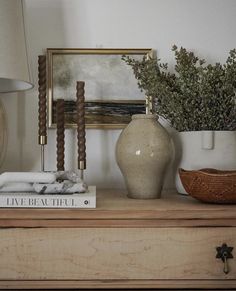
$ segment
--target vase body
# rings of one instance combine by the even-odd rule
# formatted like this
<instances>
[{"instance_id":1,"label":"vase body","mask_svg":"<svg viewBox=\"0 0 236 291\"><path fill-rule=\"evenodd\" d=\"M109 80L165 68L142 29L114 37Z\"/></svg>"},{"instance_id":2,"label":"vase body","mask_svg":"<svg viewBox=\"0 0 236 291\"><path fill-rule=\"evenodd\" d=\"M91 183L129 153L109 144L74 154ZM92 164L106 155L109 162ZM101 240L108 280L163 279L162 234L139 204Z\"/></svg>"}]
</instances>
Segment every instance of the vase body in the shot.
<instances>
[{"instance_id":1,"label":"vase body","mask_svg":"<svg viewBox=\"0 0 236 291\"><path fill-rule=\"evenodd\" d=\"M204 168L212 168L220 170L236 170L236 131L190 131L188 132L183 132L177 133L173 139L175 144L176 152L176 156L175 160L176 166L175 181L176 187L178 192L182 194L187 194L180 180L178 172L178 168L182 168L186 170L196 170Z\"/></svg>"},{"instance_id":2,"label":"vase body","mask_svg":"<svg viewBox=\"0 0 236 291\"><path fill-rule=\"evenodd\" d=\"M161 192L163 185L165 173L172 154L172 145L171 140L167 132L162 125L158 123L154 115L137 114L132 116L132 120L122 132L116 144L116 159L125 180L128 192L128 197L132 198L145 199L160 198Z\"/></svg>"}]
</instances>

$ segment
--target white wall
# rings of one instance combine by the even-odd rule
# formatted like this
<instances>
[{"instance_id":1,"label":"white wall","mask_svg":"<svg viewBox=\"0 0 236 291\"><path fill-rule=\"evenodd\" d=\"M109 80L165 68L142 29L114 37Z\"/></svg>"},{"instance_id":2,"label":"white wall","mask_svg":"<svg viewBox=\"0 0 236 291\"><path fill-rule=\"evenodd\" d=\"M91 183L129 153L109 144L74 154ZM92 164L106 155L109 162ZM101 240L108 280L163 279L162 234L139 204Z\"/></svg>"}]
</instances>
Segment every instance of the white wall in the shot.
<instances>
[{"instance_id":1,"label":"white wall","mask_svg":"<svg viewBox=\"0 0 236 291\"><path fill-rule=\"evenodd\" d=\"M37 143L37 57L49 47L76 47L83 48L87 47L132 48L144 48L149 47L155 49L162 60L173 63L173 55L170 48L174 44L192 49L201 56L212 62L220 60L224 61L230 49L236 47L235 29L236 25L236 0L231 0L25 0L25 9L30 61L34 83L36 84L35 90L29 92L21 98L16 95L2 97L7 113L9 135L7 154L1 170L40 170L40 149ZM86 172L86 177L89 183L105 186L123 186L123 180L115 162L114 153L115 144L120 130L87 130L87 139L88 170ZM67 168L74 167L76 159L75 153L76 143L74 132L70 130L67 134L66 152L67 160ZM47 169L55 169L55 130L49 130L49 143L46 149Z\"/></svg>"}]
</instances>

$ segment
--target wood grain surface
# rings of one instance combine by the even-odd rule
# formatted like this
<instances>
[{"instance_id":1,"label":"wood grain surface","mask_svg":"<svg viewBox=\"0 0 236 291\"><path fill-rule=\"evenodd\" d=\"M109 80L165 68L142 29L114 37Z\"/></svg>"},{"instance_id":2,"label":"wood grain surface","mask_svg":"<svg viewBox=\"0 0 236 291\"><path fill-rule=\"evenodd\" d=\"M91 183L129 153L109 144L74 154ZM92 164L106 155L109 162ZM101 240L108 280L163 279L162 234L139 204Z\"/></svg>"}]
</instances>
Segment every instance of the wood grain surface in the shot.
<instances>
[{"instance_id":1,"label":"wood grain surface","mask_svg":"<svg viewBox=\"0 0 236 291\"><path fill-rule=\"evenodd\" d=\"M120 289L125 290L135 290L133 289L143 290L145 289L150 290L152 289L160 291L167 290L171 291L176 290L187 290L185 291L196 290L215 291L224 289L225 290L236 290L236 280L230 280L226 281L222 280L95 280L97 281L91 280L55 280L33 281L9 281L5 280L0 282L0 289L7 290L43 290L65 290L65 291L73 289L80 290L85 290L89 289L93 290L97 289L106 290Z\"/></svg>"},{"instance_id":2,"label":"wood grain surface","mask_svg":"<svg viewBox=\"0 0 236 291\"><path fill-rule=\"evenodd\" d=\"M16 290L51 289L109 289L113 288L122 289L146 288L151 289L205 289L209 290L218 289L233 290L236 286L236 261L235 257L236 239L236 205L221 205L203 204L189 197L177 195L174 191L163 192L163 199L149 200L139 200L127 199L125 190L111 190L97 190L97 208L92 210L48 209L0 209L0 289ZM234 247L234 259L229 260L230 273L226 276L223 272L223 262L215 258L216 252L216 246L220 246L223 242Z\"/></svg>"},{"instance_id":3,"label":"wood grain surface","mask_svg":"<svg viewBox=\"0 0 236 291\"><path fill-rule=\"evenodd\" d=\"M120 228L113 229L103 228L96 229L84 228L77 229L73 228L11 229L0 229L0 280L7 280L158 280L203 280L236 279L236 259L229 260L230 273L226 276L223 272L223 264L221 260L215 258L216 254L216 247L224 243L236 247L236 228L222 228L162 228L158 229Z\"/></svg>"},{"instance_id":4,"label":"wood grain surface","mask_svg":"<svg viewBox=\"0 0 236 291\"><path fill-rule=\"evenodd\" d=\"M212 221L215 226L215 219L224 223L222 225L235 226L236 216L236 205L223 205L205 204L197 201L190 197L176 194L174 191L164 191L161 199L141 200L127 198L125 190L116 190L106 189L106 190L97 190L97 208L88 210L89 209L12 209L0 208L0 226L7 226L7 223L12 224L16 219L18 224L20 220L36 220L34 223L35 227L36 221L47 220L98 220L96 221L105 220L155 220L164 221L164 225L168 220L172 226L181 226L182 220L187 220L189 226L193 221L193 225L199 225L197 224L204 220L210 227ZM161 223L162 222L158 222L160 227Z\"/></svg>"}]
</instances>

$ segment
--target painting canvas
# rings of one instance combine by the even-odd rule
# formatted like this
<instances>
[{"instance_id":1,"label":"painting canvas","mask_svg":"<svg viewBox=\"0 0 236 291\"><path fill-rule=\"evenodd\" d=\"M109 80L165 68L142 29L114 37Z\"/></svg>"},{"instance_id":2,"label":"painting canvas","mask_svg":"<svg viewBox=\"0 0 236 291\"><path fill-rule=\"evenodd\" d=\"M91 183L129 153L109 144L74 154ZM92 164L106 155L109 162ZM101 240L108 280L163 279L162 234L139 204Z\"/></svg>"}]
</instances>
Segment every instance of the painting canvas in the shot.
<instances>
[{"instance_id":1,"label":"painting canvas","mask_svg":"<svg viewBox=\"0 0 236 291\"><path fill-rule=\"evenodd\" d=\"M96 49L48 49L47 53L48 65L48 86L49 108L49 127L55 126L56 108L57 99L65 99L65 120L67 127L72 127L76 125L76 81L85 81L85 120L87 128L120 128L129 123L133 114L145 113L145 96L139 89L131 68L121 59L122 55L130 55L137 59L141 59L145 56L151 53L151 49L130 49L126 50Z\"/></svg>"}]
</instances>

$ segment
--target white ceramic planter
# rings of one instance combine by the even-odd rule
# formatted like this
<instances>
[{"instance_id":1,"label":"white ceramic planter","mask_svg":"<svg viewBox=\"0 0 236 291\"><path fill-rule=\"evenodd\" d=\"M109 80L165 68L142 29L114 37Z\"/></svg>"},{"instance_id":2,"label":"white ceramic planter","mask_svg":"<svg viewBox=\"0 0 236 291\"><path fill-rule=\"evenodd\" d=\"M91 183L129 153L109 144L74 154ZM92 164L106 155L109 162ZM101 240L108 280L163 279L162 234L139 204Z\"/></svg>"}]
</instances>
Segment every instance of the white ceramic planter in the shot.
<instances>
[{"instance_id":1,"label":"white ceramic planter","mask_svg":"<svg viewBox=\"0 0 236 291\"><path fill-rule=\"evenodd\" d=\"M213 168L223 170L236 170L236 131L191 131L189 132L182 132L175 134L174 139L175 147L176 151L175 166L176 173L175 177L175 181L176 187L178 192L182 194L187 194L183 187L177 172L178 168L182 168L186 170L194 170L204 168Z\"/></svg>"},{"instance_id":2,"label":"white ceramic planter","mask_svg":"<svg viewBox=\"0 0 236 291\"><path fill-rule=\"evenodd\" d=\"M153 115L138 114L132 116L132 120L126 128L122 132L117 142L116 149L116 159L119 166L124 177L128 192L128 197L141 199L160 198L162 187L167 166L171 159L172 153L172 145L171 140L167 132L161 124L157 122L156 117Z\"/></svg>"}]
</instances>

